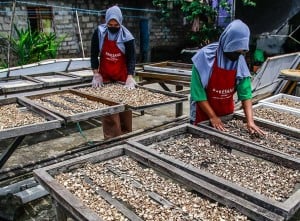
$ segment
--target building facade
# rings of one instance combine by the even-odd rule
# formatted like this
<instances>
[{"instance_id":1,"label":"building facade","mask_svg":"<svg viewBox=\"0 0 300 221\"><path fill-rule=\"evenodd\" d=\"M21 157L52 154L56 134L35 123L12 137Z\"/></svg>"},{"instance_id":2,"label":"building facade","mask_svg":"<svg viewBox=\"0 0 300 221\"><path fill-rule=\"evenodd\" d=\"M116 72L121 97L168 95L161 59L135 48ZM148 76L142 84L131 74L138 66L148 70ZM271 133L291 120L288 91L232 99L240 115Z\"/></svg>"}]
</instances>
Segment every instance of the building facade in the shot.
<instances>
[{"instance_id":1,"label":"building facade","mask_svg":"<svg viewBox=\"0 0 300 221\"><path fill-rule=\"evenodd\" d=\"M163 59L175 59L181 49L185 47L186 38L184 34L183 18L180 14L180 10L178 10L178 16L174 17L162 22L160 13L153 7L151 0L143 1L119 1L121 2L106 0L102 1L82 0L59 1L53 0L45 0L43 1L16 1L15 9L12 2L0 2L0 35L5 36L9 35L12 25L16 25L19 29L23 28L26 29L29 27L33 30L48 32L55 32L58 37L63 36L65 37L59 49L58 58L85 57L89 57L90 53L90 42L93 32L98 25L104 22L105 10L109 7L116 4L121 8L124 17L123 23L133 34L136 40L137 62L153 61ZM6 57L7 48L2 40L0 50L2 59ZM15 35L14 30L11 36Z\"/></svg>"}]
</instances>

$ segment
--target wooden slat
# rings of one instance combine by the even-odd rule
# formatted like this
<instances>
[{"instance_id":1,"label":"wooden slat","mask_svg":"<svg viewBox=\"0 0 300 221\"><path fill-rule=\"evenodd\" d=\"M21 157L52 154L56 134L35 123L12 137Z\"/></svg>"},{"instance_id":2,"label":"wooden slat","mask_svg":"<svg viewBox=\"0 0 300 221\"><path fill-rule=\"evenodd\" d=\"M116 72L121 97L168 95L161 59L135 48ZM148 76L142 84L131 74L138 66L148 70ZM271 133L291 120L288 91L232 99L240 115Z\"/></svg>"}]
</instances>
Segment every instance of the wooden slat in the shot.
<instances>
[{"instance_id":1,"label":"wooden slat","mask_svg":"<svg viewBox=\"0 0 300 221\"><path fill-rule=\"evenodd\" d=\"M130 220L139 221L144 221L132 211L130 210L123 204L116 199L112 197L112 195L101 188L93 188L94 191L98 194L110 204L112 205L118 210L125 216ZM91 179L86 176L84 178L85 182L86 182L92 186L95 185L92 181Z\"/></svg>"},{"instance_id":2,"label":"wooden slat","mask_svg":"<svg viewBox=\"0 0 300 221\"><path fill-rule=\"evenodd\" d=\"M170 74L166 74L155 72L138 71L137 70L136 75L140 77L147 78L158 79L166 81L167 80L184 81L190 82L191 78L191 77L186 76L174 75Z\"/></svg>"},{"instance_id":3,"label":"wooden slat","mask_svg":"<svg viewBox=\"0 0 300 221\"><path fill-rule=\"evenodd\" d=\"M165 73L179 75L191 76L192 68L192 64L181 63L173 62L165 61L167 62L156 63L148 64L143 66L144 70L147 71L151 71Z\"/></svg>"}]
</instances>

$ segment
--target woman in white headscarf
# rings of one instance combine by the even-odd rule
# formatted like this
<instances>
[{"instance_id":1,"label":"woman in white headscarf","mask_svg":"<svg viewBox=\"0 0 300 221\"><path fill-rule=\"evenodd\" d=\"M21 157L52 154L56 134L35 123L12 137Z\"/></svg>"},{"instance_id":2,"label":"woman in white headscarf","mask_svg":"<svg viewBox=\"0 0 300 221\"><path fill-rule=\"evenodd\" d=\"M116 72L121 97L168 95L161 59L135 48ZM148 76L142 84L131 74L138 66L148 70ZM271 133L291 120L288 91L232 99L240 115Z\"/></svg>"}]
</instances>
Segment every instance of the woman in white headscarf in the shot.
<instances>
[{"instance_id":1,"label":"woman in white headscarf","mask_svg":"<svg viewBox=\"0 0 300 221\"><path fill-rule=\"evenodd\" d=\"M226 129L219 117L230 114L234 112L234 106L233 95L237 90L238 99L242 101L243 108L246 116L247 123L247 127L250 133L254 133L265 134L254 122L252 107L252 94L250 73L244 57L244 55L249 49L249 44L250 32L248 26L240 20L235 20L226 27L220 37L219 42L210 44L200 49L192 59L193 63L191 86L191 123L195 125L200 122L206 120L210 120L211 125L218 130L225 131Z\"/></svg>"},{"instance_id":2,"label":"woman in white headscarf","mask_svg":"<svg viewBox=\"0 0 300 221\"><path fill-rule=\"evenodd\" d=\"M92 82L92 87L100 87L107 82L123 82L128 89L134 89L136 83L133 77L135 68L135 61L136 63L135 52L134 37L127 28L122 25L123 16L119 7L118 6L114 6L107 9L105 19L107 23L99 25L97 29L94 32L91 43L91 65L94 74ZM127 111L125 112L105 117L102 119L104 135L105 139L111 138L132 131L132 111ZM100 54L100 65L98 58Z\"/></svg>"}]
</instances>

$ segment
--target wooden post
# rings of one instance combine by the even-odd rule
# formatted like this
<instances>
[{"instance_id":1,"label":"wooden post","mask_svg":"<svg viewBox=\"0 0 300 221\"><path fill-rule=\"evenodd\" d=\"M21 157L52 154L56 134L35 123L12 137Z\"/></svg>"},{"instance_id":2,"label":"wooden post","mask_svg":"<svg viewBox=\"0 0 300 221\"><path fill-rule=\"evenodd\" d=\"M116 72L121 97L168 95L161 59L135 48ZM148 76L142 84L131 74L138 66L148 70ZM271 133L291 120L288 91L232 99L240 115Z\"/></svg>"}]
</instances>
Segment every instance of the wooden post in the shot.
<instances>
[{"instance_id":1,"label":"wooden post","mask_svg":"<svg viewBox=\"0 0 300 221\"><path fill-rule=\"evenodd\" d=\"M79 34L81 47L82 53L83 58L85 58L85 55L83 45L81 31L79 20L78 15L77 9L75 12L76 13L76 17L77 23Z\"/></svg>"},{"instance_id":2,"label":"wooden post","mask_svg":"<svg viewBox=\"0 0 300 221\"><path fill-rule=\"evenodd\" d=\"M10 45L12 33L13 31L13 27L15 12L16 4L16 0L13 1L12 9L13 11L12 10L12 15L10 25L10 30L8 43L7 58L8 70L10 67L10 49L11 43ZM7 77L9 77L9 75L10 71L7 72Z\"/></svg>"},{"instance_id":3,"label":"wooden post","mask_svg":"<svg viewBox=\"0 0 300 221\"><path fill-rule=\"evenodd\" d=\"M56 212L56 220L59 221L67 221L67 216L62 207L53 197L52 199L53 205Z\"/></svg>"},{"instance_id":4,"label":"wooden post","mask_svg":"<svg viewBox=\"0 0 300 221\"><path fill-rule=\"evenodd\" d=\"M176 106L176 115L174 116L178 117L183 115L183 103L177 103ZM176 91L179 91L183 89L183 86L181 85L176 85Z\"/></svg>"}]
</instances>

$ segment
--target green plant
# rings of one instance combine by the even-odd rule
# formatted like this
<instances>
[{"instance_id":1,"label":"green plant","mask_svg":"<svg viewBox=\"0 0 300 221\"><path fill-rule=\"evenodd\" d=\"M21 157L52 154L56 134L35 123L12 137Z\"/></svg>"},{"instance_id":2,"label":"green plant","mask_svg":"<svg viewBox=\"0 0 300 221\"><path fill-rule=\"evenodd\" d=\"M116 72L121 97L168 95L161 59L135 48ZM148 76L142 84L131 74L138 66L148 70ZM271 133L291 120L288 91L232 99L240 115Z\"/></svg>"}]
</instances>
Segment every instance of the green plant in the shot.
<instances>
[{"instance_id":1,"label":"green plant","mask_svg":"<svg viewBox=\"0 0 300 221\"><path fill-rule=\"evenodd\" d=\"M7 62L3 61L5 60L0 59L0 69L8 68L8 66Z\"/></svg>"},{"instance_id":2,"label":"green plant","mask_svg":"<svg viewBox=\"0 0 300 221\"><path fill-rule=\"evenodd\" d=\"M16 65L22 65L37 62L42 60L51 58L55 58L57 54L57 51L62 41L64 40L65 36L58 38L56 34L57 33L30 32L32 31L29 29L18 29L15 24L14 29L16 33L16 37L12 37L10 40L7 36L6 40L10 42L11 47L11 51L16 58L17 58Z\"/></svg>"},{"instance_id":3,"label":"green plant","mask_svg":"<svg viewBox=\"0 0 300 221\"><path fill-rule=\"evenodd\" d=\"M212 7L212 0L157 0L153 0L152 2L154 6L160 8L162 15L162 19L166 20L167 18L171 17L173 12L174 12L173 7L179 7L183 14L183 15L192 25L191 31L186 34L192 42L193 41L197 46L202 46L216 40L222 30L221 28L216 26L217 9ZM230 3L226 0L217 0L218 7L230 12L232 7ZM255 2L251 0L242 0L244 5L255 6Z\"/></svg>"}]
</instances>

